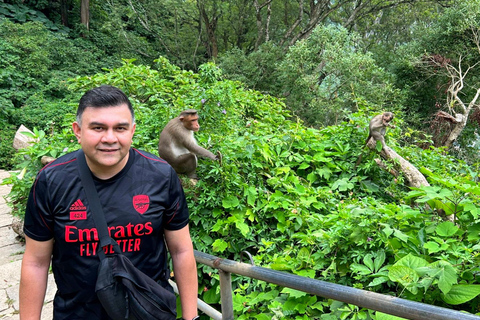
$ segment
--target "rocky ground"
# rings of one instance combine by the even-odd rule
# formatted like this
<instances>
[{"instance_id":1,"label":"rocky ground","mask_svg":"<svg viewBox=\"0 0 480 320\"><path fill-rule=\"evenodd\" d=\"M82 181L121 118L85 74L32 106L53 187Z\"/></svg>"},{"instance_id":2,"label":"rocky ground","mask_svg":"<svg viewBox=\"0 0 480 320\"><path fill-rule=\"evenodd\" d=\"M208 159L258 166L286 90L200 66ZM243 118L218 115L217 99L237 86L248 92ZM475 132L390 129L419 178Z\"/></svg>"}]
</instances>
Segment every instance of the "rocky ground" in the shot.
<instances>
[{"instance_id":1,"label":"rocky ground","mask_svg":"<svg viewBox=\"0 0 480 320\"><path fill-rule=\"evenodd\" d=\"M13 231L12 226L13 217L10 209L7 205L4 197L6 197L10 191L10 186L0 184L0 319L6 319L19 320L18 309L19 311L19 286L21 265L24 249L24 240ZM41 320L52 319L53 312L52 303L56 288L52 275L50 275L44 307ZM9 176L7 171L0 170L0 181Z\"/></svg>"}]
</instances>

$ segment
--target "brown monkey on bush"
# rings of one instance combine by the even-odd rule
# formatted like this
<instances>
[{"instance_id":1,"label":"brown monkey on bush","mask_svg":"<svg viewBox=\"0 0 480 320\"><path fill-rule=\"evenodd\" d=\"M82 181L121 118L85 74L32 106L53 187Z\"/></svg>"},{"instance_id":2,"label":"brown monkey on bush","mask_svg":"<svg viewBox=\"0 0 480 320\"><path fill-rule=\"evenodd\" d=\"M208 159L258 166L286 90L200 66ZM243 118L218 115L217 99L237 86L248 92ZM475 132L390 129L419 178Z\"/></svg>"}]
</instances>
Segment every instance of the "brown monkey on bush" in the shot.
<instances>
[{"instance_id":1,"label":"brown monkey on bush","mask_svg":"<svg viewBox=\"0 0 480 320\"><path fill-rule=\"evenodd\" d=\"M386 132L387 127L395 128L395 126L389 123L394 117L394 114L391 112L385 112L372 118L369 124L369 135L365 143L365 146L372 137L376 141L380 141L384 150L386 146L384 137Z\"/></svg>"},{"instance_id":2,"label":"brown monkey on bush","mask_svg":"<svg viewBox=\"0 0 480 320\"><path fill-rule=\"evenodd\" d=\"M197 111L193 109L182 111L179 116L169 121L169 122L162 131L159 139L158 150L159 156L168 162L178 174L185 174L190 178L197 179L196 171L197 163L197 156L209 158L213 160L221 161L221 155L215 155L211 152L199 146L194 137L194 132L198 131L200 127L198 120L198 116Z\"/></svg>"},{"instance_id":3,"label":"brown monkey on bush","mask_svg":"<svg viewBox=\"0 0 480 320\"><path fill-rule=\"evenodd\" d=\"M391 112L384 112L384 113L377 115L370 120L369 127L369 135L364 145L368 144L369 141L372 137L375 141L380 141L382 145L382 149L386 151L386 146L384 137L386 133L386 128L388 127L395 128L395 126L389 123L394 118L394 114ZM355 165L355 169L359 165L362 159L363 155L364 154L360 154Z\"/></svg>"}]
</instances>

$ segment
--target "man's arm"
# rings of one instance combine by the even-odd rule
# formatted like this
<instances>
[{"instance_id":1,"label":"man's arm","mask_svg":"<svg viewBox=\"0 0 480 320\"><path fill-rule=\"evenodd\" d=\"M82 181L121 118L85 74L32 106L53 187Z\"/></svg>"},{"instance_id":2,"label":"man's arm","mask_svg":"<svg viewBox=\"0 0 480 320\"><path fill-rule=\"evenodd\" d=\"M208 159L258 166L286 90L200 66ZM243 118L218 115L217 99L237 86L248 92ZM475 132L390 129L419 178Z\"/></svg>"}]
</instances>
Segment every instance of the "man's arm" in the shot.
<instances>
[{"instance_id":1,"label":"man's arm","mask_svg":"<svg viewBox=\"0 0 480 320\"><path fill-rule=\"evenodd\" d=\"M189 228L188 225L181 229L173 231L165 230L165 237L170 254L172 256L174 273L180 296L182 309L182 314L183 318L189 320L194 318L197 314L198 281L196 264L193 251L193 245L190 236Z\"/></svg>"},{"instance_id":2,"label":"man's arm","mask_svg":"<svg viewBox=\"0 0 480 320\"><path fill-rule=\"evenodd\" d=\"M53 240L43 241L36 241L26 236L26 246L22 261L20 285L19 297L20 311L20 320L39 320L44 302L47 285L48 272L50 264L53 247Z\"/></svg>"}]
</instances>

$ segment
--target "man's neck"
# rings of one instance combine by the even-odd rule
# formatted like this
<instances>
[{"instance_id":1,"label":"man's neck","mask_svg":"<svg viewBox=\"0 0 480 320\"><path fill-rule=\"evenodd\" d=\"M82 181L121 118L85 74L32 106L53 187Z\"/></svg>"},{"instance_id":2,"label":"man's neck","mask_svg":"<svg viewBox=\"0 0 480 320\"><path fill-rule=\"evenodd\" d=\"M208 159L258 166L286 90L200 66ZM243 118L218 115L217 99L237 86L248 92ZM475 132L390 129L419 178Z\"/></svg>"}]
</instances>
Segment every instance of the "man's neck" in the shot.
<instances>
[{"instance_id":1,"label":"man's neck","mask_svg":"<svg viewBox=\"0 0 480 320\"><path fill-rule=\"evenodd\" d=\"M99 166L91 162L88 157L86 157L86 161L89 168L95 177L101 180L107 180L113 177L119 173L126 165L128 162L129 157L129 153L122 159L123 160L114 166L107 167L105 166Z\"/></svg>"}]
</instances>

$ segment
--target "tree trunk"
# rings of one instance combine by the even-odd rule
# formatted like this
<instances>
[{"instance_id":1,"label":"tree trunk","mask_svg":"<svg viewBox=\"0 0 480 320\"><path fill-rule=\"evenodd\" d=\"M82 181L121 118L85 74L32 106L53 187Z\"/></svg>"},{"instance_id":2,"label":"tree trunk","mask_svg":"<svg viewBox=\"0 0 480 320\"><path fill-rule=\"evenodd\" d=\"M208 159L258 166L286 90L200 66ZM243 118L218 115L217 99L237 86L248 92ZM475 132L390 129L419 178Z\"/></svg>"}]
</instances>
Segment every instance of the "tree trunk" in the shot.
<instances>
[{"instance_id":1,"label":"tree trunk","mask_svg":"<svg viewBox=\"0 0 480 320\"><path fill-rule=\"evenodd\" d=\"M450 148L466 126L466 120L462 120L462 121L456 123L453 129L450 133L444 145L448 148ZM468 117L463 117L463 119L466 119Z\"/></svg>"},{"instance_id":2,"label":"tree trunk","mask_svg":"<svg viewBox=\"0 0 480 320\"><path fill-rule=\"evenodd\" d=\"M62 25L68 27L69 27L68 22L68 16L69 0L61 0L60 3L60 8Z\"/></svg>"},{"instance_id":3,"label":"tree trunk","mask_svg":"<svg viewBox=\"0 0 480 320\"><path fill-rule=\"evenodd\" d=\"M466 126L471 111L478 106L477 101L480 97L480 88L477 88L476 92L472 99L467 106L461 97L466 95L462 91L465 86L465 80L470 71L476 67L479 63L479 61L472 66L467 66L466 70L464 70L462 62L464 58L460 55L458 58L458 63L455 68L450 59L437 55L433 55L429 57L429 62L438 68L445 68L447 74L450 78L450 83L447 92L447 104L449 113L452 117L455 116L455 125L444 145L448 148L450 148ZM472 41L476 44L479 54L480 52L480 39L478 31L473 31ZM475 78L470 78L469 81L470 86L475 85Z\"/></svg>"},{"instance_id":4,"label":"tree trunk","mask_svg":"<svg viewBox=\"0 0 480 320\"><path fill-rule=\"evenodd\" d=\"M256 15L257 34L257 38L255 44L255 51L257 51L263 39L264 37L266 43L269 39L269 25L271 13L271 6L272 0L268 0L264 3L260 5L257 0L254 0L254 4ZM267 20L265 28L263 25L263 21L261 13L261 11L265 6L269 6L267 8L267 16L266 20Z\"/></svg>"},{"instance_id":5,"label":"tree trunk","mask_svg":"<svg viewBox=\"0 0 480 320\"><path fill-rule=\"evenodd\" d=\"M216 59L218 56L218 48L217 41L215 33L217 28L218 17L214 13L211 19L209 19L208 15L205 9L204 4L197 1L198 8L206 29L207 36L208 40L207 49L210 58Z\"/></svg>"},{"instance_id":6,"label":"tree trunk","mask_svg":"<svg viewBox=\"0 0 480 320\"><path fill-rule=\"evenodd\" d=\"M86 26L87 30L89 30L89 0L81 0L81 23Z\"/></svg>"}]
</instances>

